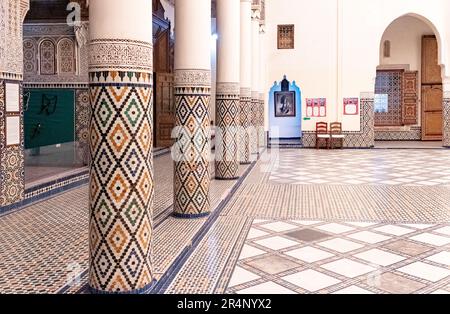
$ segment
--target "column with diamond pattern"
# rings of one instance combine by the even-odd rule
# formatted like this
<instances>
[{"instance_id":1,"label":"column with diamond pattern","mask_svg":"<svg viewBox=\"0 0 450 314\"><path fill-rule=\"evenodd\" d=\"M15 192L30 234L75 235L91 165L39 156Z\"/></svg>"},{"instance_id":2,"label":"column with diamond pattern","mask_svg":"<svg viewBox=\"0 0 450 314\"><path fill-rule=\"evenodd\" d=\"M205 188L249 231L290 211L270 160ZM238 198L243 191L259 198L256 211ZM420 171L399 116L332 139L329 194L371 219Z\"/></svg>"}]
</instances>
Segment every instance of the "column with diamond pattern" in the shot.
<instances>
[{"instance_id":1,"label":"column with diamond pattern","mask_svg":"<svg viewBox=\"0 0 450 314\"><path fill-rule=\"evenodd\" d=\"M211 0L176 0L175 5L175 22L177 29L175 47L175 95L176 117L175 123L176 127L174 133L176 141L172 149L172 155L174 159L174 215L178 217L189 218L201 217L210 214L210 200L209 196L210 184L210 173L209 166L211 150L210 111L211 87L211 70L210 53L211 31Z\"/></svg>"},{"instance_id":2,"label":"column with diamond pattern","mask_svg":"<svg viewBox=\"0 0 450 314\"><path fill-rule=\"evenodd\" d=\"M254 160L254 156L251 155L250 140L250 131L252 115L251 89L252 85L252 29L251 25L252 5L252 0L241 0L240 21L241 26L240 35L240 95L239 118L239 160L241 164L249 164Z\"/></svg>"},{"instance_id":3,"label":"column with diamond pattern","mask_svg":"<svg viewBox=\"0 0 450 314\"><path fill-rule=\"evenodd\" d=\"M151 1L135 0L131 5L128 1L118 0L97 0L90 3L90 47L89 62L90 96L92 117L90 123L90 146L91 160L89 204L90 208L89 231L90 256L89 269L89 285L92 292L99 293L138 293L147 291L153 283L152 254L152 212L154 193L152 154L152 99L153 95L152 80L153 76L152 43L148 41L152 36L151 23L143 30L141 21L151 21L152 13ZM128 21L124 25L118 21Z\"/></svg>"},{"instance_id":4,"label":"column with diamond pattern","mask_svg":"<svg viewBox=\"0 0 450 314\"><path fill-rule=\"evenodd\" d=\"M238 139L240 87L239 82L240 76L240 0L217 0L217 29L218 35L217 66L216 105L216 119L217 123L216 138L216 153L215 168L216 178L223 180L237 179L239 166L238 155Z\"/></svg>"}]
</instances>

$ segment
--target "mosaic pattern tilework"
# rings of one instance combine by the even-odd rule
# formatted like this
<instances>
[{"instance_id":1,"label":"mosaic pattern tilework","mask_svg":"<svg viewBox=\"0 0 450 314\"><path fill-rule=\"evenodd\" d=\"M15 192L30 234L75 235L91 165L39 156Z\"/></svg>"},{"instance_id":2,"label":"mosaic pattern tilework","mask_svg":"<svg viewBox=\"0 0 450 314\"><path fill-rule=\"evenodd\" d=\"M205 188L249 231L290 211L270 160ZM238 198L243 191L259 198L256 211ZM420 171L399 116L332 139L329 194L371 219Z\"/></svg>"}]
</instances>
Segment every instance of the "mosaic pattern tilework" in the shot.
<instances>
[{"instance_id":1,"label":"mosaic pattern tilework","mask_svg":"<svg viewBox=\"0 0 450 314\"><path fill-rule=\"evenodd\" d=\"M239 149L239 159L242 164L249 164L251 161L250 140L250 136L249 129L251 125L251 114L252 116L251 107L252 101L251 97L251 93L250 89L245 88L241 88L240 103L240 111L239 115L240 117L240 125L241 129Z\"/></svg>"},{"instance_id":2,"label":"mosaic pattern tilework","mask_svg":"<svg viewBox=\"0 0 450 314\"><path fill-rule=\"evenodd\" d=\"M91 139L90 214L89 228L90 232L90 254L91 258L89 284L95 290L109 292L126 292L144 289L152 283L153 273L151 262L151 242L153 231L151 212L153 206L154 190L152 155L152 100L153 94L151 74L143 73L139 77L147 76L151 79L147 84L127 83L116 83L112 80L107 83L95 83L91 80L90 88L92 115L90 131ZM117 73L110 72L108 76L114 77ZM93 76L99 76L94 73L89 73Z\"/></svg>"},{"instance_id":3,"label":"mosaic pattern tilework","mask_svg":"<svg viewBox=\"0 0 450 314\"><path fill-rule=\"evenodd\" d=\"M238 152L238 137L240 88L238 83L222 83L217 85L216 104L217 127L216 138L216 160L215 165L216 173L216 177L222 179L232 179L236 178L239 167Z\"/></svg>"},{"instance_id":4,"label":"mosaic pattern tilework","mask_svg":"<svg viewBox=\"0 0 450 314\"><path fill-rule=\"evenodd\" d=\"M228 288L221 292L243 294L252 294L273 293L277 294L292 293L371 294L450 293L450 239L450 224L402 224L343 222L256 220L250 229L237 261L236 266L228 282Z\"/></svg>"},{"instance_id":5,"label":"mosaic pattern tilework","mask_svg":"<svg viewBox=\"0 0 450 314\"><path fill-rule=\"evenodd\" d=\"M260 148L265 147L266 147L266 134L264 129L265 109L264 110L265 106L264 98L263 94L260 94L260 103L258 109L258 143Z\"/></svg>"},{"instance_id":6,"label":"mosaic pattern tilework","mask_svg":"<svg viewBox=\"0 0 450 314\"><path fill-rule=\"evenodd\" d=\"M381 131L375 130L375 140L378 141L420 141L422 138L422 130L420 126L416 126L418 127L413 127L408 131L389 131L385 130Z\"/></svg>"},{"instance_id":7,"label":"mosaic pattern tilework","mask_svg":"<svg viewBox=\"0 0 450 314\"><path fill-rule=\"evenodd\" d=\"M377 74L375 88L375 94L388 94L388 110L385 112L375 112L375 125L380 126L393 126L402 124L402 115L403 93L403 71L377 71Z\"/></svg>"},{"instance_id":8,"label":"mosaic pattern tilework","mask_svg":"<svg viewBox=\"0 0 450 314\"><path fill-rule=\"evenodd\" d=\"M0 207L10 205L22 201L24 197L25 184L24 179L24 171L23 134L22 89L20 85L20 102L19 106L20 114L20 135L21 141L19 145L7 146L6 139L5 126L7 117L14 114L6 113L5 96L5 87L6 81L0 81L0 165Z\"/></svg>"},{"instance_id":9,"label":"mosaic pattern tilework","mask_svg":"<svg viewBox=\"0 0 450 314\"><path fill-rule=\"evenodd\" d=\"M207 214L211 211L209 198L210 176L209 164L211 147L210 138L210 83L210 71L198 70L183 71L179 70L175 75L175 101L176 111L175 124L179 131L176 140L174 184L174 210L177 215L184 216L199 216Z\"/></svg>"},{"instance_id":10,"label":"mosaic pattern tilework","mask_svg":"<svg viewBox=\"0 0 450 314\"><path fill-rule=\"evenodd\" d=\"M88 165L90 160L89 159L89 123L91 112L90 104L89 99L89 90L76 90L75 98L76 98L75 102L76 106L75 117L76 121L75 122L76 130L77 152L81 161L83 161L84 165Z\"/></svg>"},{"instance_id":11,"label":"mosaic pattern tilework","mask_svg":"<svg viewBox=\"0 0 450 314\"><path fill-rule=\"evenodd\" d=\"M344 147L349 148L370 148L374 147L375 143L374 120L374 98L361 97L361 101L360 132L342 132L347 136L344 140ZM316 146L316 137L315 132L305 131L307 132L303 132L303 146L311 148Z\"/></svg>"},{"instance_id":12,"label":"mosaic pattern tilework","mask_svg":"<svg viewBox=\"0 0 450 314\"><path fill-rule=\"evenodd\" d=\"M259 144L258 128L259 120L259 110L260 104L259 97L259 93L252 92L251 109L251 115L250 142L250 150L252 154L256 154L258 150Z\"/></svg>"},{"instance_id":13,"label":"mosaic pattern tilework","mask_svg":"<svg viewBox=\"0 0 450 314\"><path fill-rule=\"evenodd\" d=\"M450 147L450 93L448 93L447 95L446 93L443 103L443 119L444 123L443 128L443 146L448 147Z\"/></svg>"}]
</instances>

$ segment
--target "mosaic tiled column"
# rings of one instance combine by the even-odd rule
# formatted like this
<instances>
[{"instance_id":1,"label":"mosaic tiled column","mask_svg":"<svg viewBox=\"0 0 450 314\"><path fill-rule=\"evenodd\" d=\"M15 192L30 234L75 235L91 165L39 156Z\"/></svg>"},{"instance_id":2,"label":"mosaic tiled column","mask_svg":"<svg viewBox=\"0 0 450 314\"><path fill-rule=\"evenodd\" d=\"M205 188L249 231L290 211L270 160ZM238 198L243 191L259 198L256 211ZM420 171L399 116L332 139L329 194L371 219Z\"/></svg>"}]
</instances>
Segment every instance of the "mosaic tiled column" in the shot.
<instances>
[{"instance_id":1,"label":"mosaic tiled column","mask_svg":"<svg viewBox=\"0 0 450 314\"><path fill-rule=\"evenodd\" d=\"M217 65L216 106L216 119L217 123L216 140L216 157L215 166L216 178L223 180L237 179L239 166L238 155L238 129L240 90L240 22L240 0L217 0L217 30L218 34Z\"/></svg>"},{"instance_id":2,"label":"mosaic tiled column","mask_svg":"<svg viewBox=\"0 0 450 314\"><path fill-rule=\"evenodd\" d=\"M252 27L252 85L252 117L250 137L250 145L252 154L257 154L259 151L259 138L258 133L260 109L260 9L253 9L252 12L251 29Z\"/></svg>"},{"instance_id":3,"label":"mosaic tiled column","mask_svg":"<svg viewBox=\"0 0 450 314\"><path fill-rule=\"evenodd\" d=\"M260 104L258 108L258 115L259 113L258 122L258 143L260 148L264 148L266 145L265 133L264 128L264 121L265 109L264 111L265 105L264 94L260 92L259 96L259 100Z\"/></svg>"},{"instance_id":4,"label":"mosaic tiled column","mask_svg":"<svg viewBox=\"0 0 450 314\"><path fill-rule=\"evenodd\" d=\"M154 193L152 154L152 73L153 63L151 23L147 23L146 27L142 27L142 21L152 21L152 1L142 0L127 1L123 0L95 0L90 3L90 9L89 87L92 117L90 124L90 146L91 158L89 203L90 207L89 234L90 253L89 274L89 285L93 293L139 293L148 290L153 282L152 255L152 212Z\"/></svg>"},{"instance_id":5,"label":"mosaic tiled column","mask_svg":"<svg viewBox=\"0 0 450 314\"><path fill-rule=\"evenodd\" d=\"M0 117L0 207L14 205L23 200L25 188L24 177L24 155L23 104L22 90L23 72L23 21L29 8L29 0L1 0L0 5Z\"/></svg>"},{"instance_id":6,"label":"mosaic tiled column","mask_svg":"<svg viewBox=\"0 0 450 314\"><path fill-rule=\"evenodd\" d=\"M446 147L450 148L450 91L446 91L448 92L444 92L443 105L443 146Z\"/></svg>"},{"instance_id":7,"label":"mosaic tiled column","mask_svg":"<svg viewBox=\"0 0 450 314\"><path fill-rule=\"evenodd\" d=\"M210 213L210 200L209 196L210 182L209 160L211 151L210 134L211 65L210 60L211 24L211 0L176 0L175 5L175 25L177 25L175 48L175 72L176 142L172 151L172 155L174 159L174 214L179 217L192 218L204 216Z\"/></svg>"},{"instance_id":8,"label":"mosaic tiled column","mask_svg":"<svg viewBox=\"0 0 450 314\"><path fill-rule=\"evenodd\" d=\"M250 143L250 131L252 111L251 93L252 77L252 33L251 16L252 0L241 0L240 3L241 8L240 13L241 24L240 37L240 96L239 119L239 131L240 135L239 140L239 160L241 164L250 164L254 158L251 156Z\"/></svg>"}]
</instances>

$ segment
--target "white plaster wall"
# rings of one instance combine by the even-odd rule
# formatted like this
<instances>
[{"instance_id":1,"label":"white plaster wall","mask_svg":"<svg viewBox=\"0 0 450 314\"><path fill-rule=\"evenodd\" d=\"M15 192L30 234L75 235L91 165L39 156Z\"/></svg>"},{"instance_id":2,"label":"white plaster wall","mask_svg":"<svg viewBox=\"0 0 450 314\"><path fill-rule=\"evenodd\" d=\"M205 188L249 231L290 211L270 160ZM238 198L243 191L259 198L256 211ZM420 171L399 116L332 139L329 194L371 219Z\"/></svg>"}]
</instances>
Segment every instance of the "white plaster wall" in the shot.
<instances>
[{"instance_id":1,"label":"white plaster wall","mask_svg":"<svg viewBox=\"0 0 450 314\"><path fill-rule=\"evenodd\" d=\"M323 120L333 121L342 119L344 129L350 131L359 131L359 116L342 116L343 97L359 97L362 92L373 92L377 67L380 62L380 45L384 32L393 21L403 15L412 14L427 22L438 34L440 45L440 59L443 64L447 63L446 76L450 76L449 56L450 46L450 5L448 0L375 0L266 0L267 42L267 50L269 63L268 78L264 89L268 91L275 80L280 81L285 73L289 80L295 80L302 92L304 107L306 98L326 97L328 106L328 118ZM295 24L295 50L277 50L277 24ZM316 120L303 122L303 130L313 130Z\"/></svg>"}]
</instances>

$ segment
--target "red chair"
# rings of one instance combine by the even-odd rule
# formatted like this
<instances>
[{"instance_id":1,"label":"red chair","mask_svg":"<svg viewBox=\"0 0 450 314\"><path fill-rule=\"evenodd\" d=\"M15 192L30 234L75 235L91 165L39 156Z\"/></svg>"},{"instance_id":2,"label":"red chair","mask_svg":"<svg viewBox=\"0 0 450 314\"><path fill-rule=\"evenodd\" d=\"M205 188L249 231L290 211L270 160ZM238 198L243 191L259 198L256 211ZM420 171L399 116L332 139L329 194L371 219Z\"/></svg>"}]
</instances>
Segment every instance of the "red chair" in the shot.
<instances>
[{"instance_id":1,"label":"red chair","mask_svg":"<svg viewBox=\"0 0 450 314\"><path fill-rule=\"evenodd\" d=\"M326 148L329 148L330 140L331 137L328 131L328 124L325 122L320 122L316 123L316 148L319 149L320 147L320 142L325 140Z\"/></svg>"}]
</instances>

